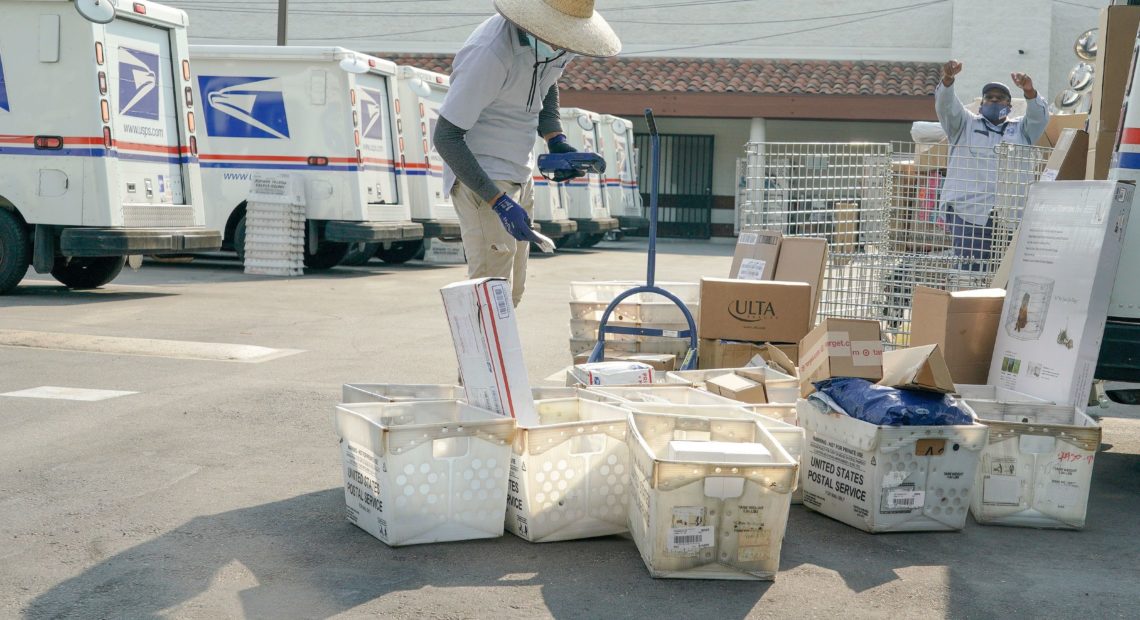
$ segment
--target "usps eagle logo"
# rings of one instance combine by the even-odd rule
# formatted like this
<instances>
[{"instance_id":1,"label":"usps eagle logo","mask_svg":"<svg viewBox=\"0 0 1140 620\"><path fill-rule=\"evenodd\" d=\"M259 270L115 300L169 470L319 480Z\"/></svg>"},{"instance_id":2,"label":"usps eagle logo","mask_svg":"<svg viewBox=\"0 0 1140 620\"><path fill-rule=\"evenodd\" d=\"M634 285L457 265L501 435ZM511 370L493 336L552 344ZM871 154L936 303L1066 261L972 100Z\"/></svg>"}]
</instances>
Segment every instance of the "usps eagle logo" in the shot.
<instances>
[{"instance_id":1,"label":"usps eagle logo","mask_svg":"<svg viewBox=\"0 0 1140 620\"><path fill-rule=\"evenodd\" d=\"M384 140L384 94L377 90L366 88L361 88L363 95L361 99L361 114L363 126L363 137L370 139Z\"/></svg>"},{"instance_id":2,"label":"usps eagle logo","mask_svg":"<svg viewBox=\"0 0 1140 620\"><path fill-rule=\"evenodd\" d=\"M119 47L119 91L120 113L126 116L155 120L159 118L160 93L158 76L159 56L156 54L123 47Z\"/></svg>"},{"instance_id":3,"label":"usps eagle logo","mask_svg":"<svg viewBox=\"0 0 1140 620\"><path fill-rule=\"evenodd\" d=\"M199 89L205 104L205 125L208 136L217 137L286 139L290 137L283 92L276 84L277 78L263 77L214 76L199 76Z\"/></svg>"}]
</instances>

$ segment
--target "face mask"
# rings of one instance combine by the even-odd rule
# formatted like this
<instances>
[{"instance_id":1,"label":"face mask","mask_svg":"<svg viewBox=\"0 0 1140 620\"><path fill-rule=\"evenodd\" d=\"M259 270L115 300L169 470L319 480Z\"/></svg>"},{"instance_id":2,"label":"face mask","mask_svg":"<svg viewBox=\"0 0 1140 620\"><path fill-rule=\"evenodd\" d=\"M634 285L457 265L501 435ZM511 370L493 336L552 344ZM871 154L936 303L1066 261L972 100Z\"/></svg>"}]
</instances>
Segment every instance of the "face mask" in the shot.
<instances>
[{"instance_id":1,"label":"face mask","mask_svg":"<svg viewBox=\"0 0 1140 620\"><path fill-rule=\"evenodd\" d=\"M549 59L557 56L560 52L546 43L527 33L526 37L530 46L536 50L538 55Z\"/></svg>"},{"instance_id":2,"label":"face mask","mask_svg":"<svg viewBox=\"0 0 1140 620\"><path fill-rule=\"evenodd\" d=\"M1008 115L1010 111L1010 107L1004 103L994 102L987 102L980 105L980 113L984 118L994 124L997 124L1000 120Z\"/></svg>"}]
</instances>

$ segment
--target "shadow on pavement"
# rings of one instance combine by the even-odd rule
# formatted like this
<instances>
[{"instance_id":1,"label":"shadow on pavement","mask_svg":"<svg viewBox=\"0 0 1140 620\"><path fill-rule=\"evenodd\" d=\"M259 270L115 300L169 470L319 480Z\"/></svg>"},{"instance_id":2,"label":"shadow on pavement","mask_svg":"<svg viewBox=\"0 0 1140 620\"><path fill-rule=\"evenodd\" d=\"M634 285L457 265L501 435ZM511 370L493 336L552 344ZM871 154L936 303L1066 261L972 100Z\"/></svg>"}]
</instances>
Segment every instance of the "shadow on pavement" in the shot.
<instances>
[{"instance_id":1,"label":"shadow on pavement","mask_svg":"<svg viewBox=\"0 0 1140 620\"><path fill-rule=\"evenodd\" d=\"M26 280L13 290L0 297L0 307L57 307L112 302L117 302L174 296L177 293L146 292L109 289L73 290L59 283L30 280Z\"/></svg>"}]
</instances>

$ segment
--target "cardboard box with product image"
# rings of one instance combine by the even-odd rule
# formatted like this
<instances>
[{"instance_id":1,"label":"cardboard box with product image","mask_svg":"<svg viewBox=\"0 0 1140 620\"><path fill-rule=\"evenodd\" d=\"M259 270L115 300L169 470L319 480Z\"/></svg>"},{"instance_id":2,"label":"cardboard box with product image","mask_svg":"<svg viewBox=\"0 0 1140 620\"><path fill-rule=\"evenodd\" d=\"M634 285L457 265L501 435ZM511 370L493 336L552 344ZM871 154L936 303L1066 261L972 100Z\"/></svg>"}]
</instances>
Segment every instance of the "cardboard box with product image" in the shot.
<instances>
[{"instance_id":1,"label":"cardboard box with product image","mask_svg":"<svg viewBox=\"0 0 1140 620\"><path fill-rule=\"evenodd\" d=\"M815 391L813 382L836 377L861 377L877 383L883 376L883 348L880 322L871 320L826 318L802 340L800 346L801 356L799 369L802 396L806 397Z\"/></svg>"},{"instance_id":2,"label":"cardboard box with product image","mask_svg":"<svg viewBox=\"0 0 1140 620\"><path fill-rule=\"evenodd\" d=\"M796 343L808 333L811 323L812 288L806 283L738 280L714 278L702 278L700 290L700 303L701 311L698 331L701 338L761 342Z\"/></svg>"},{"instance_id":3,"label":"cardboard box with product image","mask_svg":"<svg viewBox=\"0 0 1140 620\"><path fill-rule=\"evenodd\" d=\"M911 346L938 345L954 382L961 384L984 384L987 379L1005 296L1005 289L986 289L952 292L917 285L914 290L911 314Z\"/></svg>"}]
</instances>

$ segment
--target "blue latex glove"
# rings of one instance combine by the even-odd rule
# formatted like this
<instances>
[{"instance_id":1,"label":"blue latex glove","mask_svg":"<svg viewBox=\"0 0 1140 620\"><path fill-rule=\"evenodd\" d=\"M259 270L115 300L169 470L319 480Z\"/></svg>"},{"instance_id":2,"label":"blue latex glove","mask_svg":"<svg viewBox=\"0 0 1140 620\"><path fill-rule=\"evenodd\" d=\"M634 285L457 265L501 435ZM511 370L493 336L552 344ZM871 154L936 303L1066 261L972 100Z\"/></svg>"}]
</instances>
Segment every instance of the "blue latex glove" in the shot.
<instances>
[{"instance_id":1,"label":"blue latex glove","mask_svg":"<svg viewBox=\"0 0 1140 620\"><path fill-rule=\"evenodd\" d=\"M548 139L547 144L549 153L558 153L577 152L577 149L570 145L565 135L563 134L558 134Z\"/></svg>"},{"instance_id":2,"label":"blue latex glove","mask_svg":"<svg viewBox=\"0 0 1140 620\"><path fill-rule=\"evenodd\" d=\"M492 207L498 215L504 227L511 236L520 241L527 241L537 244L543 252L552 252L554 248L553 241L532 229L530 218L521 205L504 193L493 203Z\"/></svg>"}]
</instances>

